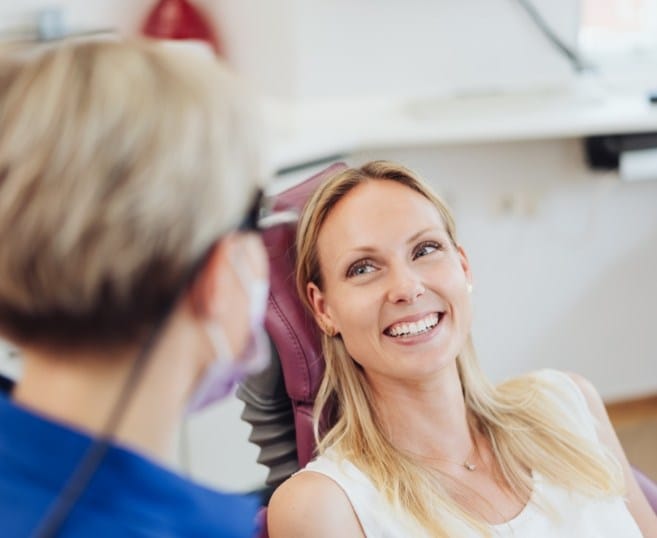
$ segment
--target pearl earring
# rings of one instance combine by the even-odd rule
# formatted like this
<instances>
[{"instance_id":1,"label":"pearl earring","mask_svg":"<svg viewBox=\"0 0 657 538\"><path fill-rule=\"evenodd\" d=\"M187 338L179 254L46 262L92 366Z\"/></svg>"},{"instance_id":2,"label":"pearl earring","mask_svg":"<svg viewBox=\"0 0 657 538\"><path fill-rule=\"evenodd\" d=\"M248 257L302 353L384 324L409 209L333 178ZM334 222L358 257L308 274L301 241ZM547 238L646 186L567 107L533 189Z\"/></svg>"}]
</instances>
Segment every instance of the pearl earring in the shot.
<instances>
[{"instance_id":1,"label":"pearl earring","mask_svg":"<svg viewBox=\"0 0 657 538\"><path fill-rule=\"evenodd\" d=\"M471 294L473 290L473 286L472 283L468 282L467 285L467 290L469 294Z\"/></svg>"}]
</instances>

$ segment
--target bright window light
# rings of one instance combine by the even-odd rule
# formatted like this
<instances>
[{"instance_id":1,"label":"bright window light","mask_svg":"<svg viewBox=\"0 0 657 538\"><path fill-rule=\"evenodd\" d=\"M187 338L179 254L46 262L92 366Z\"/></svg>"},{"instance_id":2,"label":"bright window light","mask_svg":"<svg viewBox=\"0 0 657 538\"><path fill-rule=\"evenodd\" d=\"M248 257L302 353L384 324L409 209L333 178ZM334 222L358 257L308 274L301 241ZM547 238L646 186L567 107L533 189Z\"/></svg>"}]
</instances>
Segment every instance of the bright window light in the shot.
<instances>
[{"instance_id":1,"label":"bright window light","mask_svg":"<svg viewBox=\"0 0 657 538\"><path fill-rule=\"evenodd\" d=\"M646 55L652 56L657 54L657 0L581 0L580 51L586 56L598 58L607 56Z\"/></svg>"}]
</instances>

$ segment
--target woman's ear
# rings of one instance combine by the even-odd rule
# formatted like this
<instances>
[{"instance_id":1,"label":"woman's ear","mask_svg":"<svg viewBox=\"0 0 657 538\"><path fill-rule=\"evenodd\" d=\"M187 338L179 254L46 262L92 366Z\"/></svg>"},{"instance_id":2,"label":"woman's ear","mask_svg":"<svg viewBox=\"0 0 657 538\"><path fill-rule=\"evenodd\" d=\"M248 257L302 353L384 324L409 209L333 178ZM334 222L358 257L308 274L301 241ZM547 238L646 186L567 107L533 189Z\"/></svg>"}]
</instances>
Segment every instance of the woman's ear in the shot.
<instances>
[{"instance_id":1,"label":"woman's ear","mask_svg":"<svg viewBox=\"0 0 657 538\"><path fill-rule=\"evenodd\" d=\"M314 282L308 282L306 289L306 293L308 301L312 308L315 319L322 331L330 336L334 335L338 332L334 325L331 317L330 310L327 305L324 294Z\"/></svg>"},{"instance_id":2,"label":"woman's ear","mask_svg":"<svg viewBox=\"0 0 657 538\"><path fill-rule=\"evenodd\" d=\"M457 250L459 255L460 263L465 275L467 281L470 286L472 285L472 275L470 266L467 254L464 249L461 245L457 245Z\"/></svg>"}]
</instances>

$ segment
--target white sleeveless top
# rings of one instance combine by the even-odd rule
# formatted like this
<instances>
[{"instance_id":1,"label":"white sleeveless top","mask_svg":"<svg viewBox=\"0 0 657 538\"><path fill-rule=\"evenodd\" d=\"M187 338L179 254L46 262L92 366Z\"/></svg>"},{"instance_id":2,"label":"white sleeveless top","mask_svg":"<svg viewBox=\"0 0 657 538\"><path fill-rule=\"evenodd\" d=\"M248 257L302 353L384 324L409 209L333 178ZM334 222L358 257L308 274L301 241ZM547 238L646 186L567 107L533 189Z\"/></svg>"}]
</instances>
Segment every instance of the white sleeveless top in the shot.
<instances>
[{"instance_id":1,"label":"white sleeveless top","mask_svg":"<svg viewBox=\"0 0 657 538\"><path fill-rule=\"evenodd\" d=\"M641 538L641 533L622 498L617 496L604 499L595 499L572 492L548 482L537 473L533 473L534 487L530 500L519 514L506 523L490 526L493 535L497 537L558 538L596 538L600 537L627 538ZM412 538L428 537L427 533L410 518L395 512L365 474L347 460L338 461L331 450L311 462L300 472L311 471L323 474L338 484L347 496L367 538ZM554 370L544 370L535 374L545 380L559 385L570 397L562 403L578 424L583 435L598 442L595 426L595 420L580 389L568 375ZM557 519L540 510L535 501L539 497L550 506ZM473 530L462 523L454 522L463 529L457 536L464 537L476 536Z\"/></svg>"}]
</instances>

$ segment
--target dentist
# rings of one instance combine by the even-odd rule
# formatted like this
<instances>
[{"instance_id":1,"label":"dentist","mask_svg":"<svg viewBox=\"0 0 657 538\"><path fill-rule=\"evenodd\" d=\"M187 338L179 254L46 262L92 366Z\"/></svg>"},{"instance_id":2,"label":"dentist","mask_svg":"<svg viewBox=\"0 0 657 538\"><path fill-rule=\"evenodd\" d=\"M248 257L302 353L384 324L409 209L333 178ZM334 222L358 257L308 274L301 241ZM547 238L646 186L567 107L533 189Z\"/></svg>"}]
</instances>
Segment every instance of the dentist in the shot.
<instances>
[{"instance_id":1,"label":"dentist","mask_svg":"<svg viewBox=\"0 0 657 538\"><path fill-rule=\"evenodd\" d=\"M25 371L11 394L0 398L0 514L3 537L39 536L86 537L190 536L247 537L255 534L258 499L206 489L173 471L174 452L179 426L186 414L221 399L241 376L264 367L267 357L262 324L267 293L268 267L261 239L254 233L258 212L258 151L251 105L234 79L218 62L145 42L91 42L60 45L19 58L4 57L0 62L0 333L21 350Z\"/></svg>"}]
</instances>

